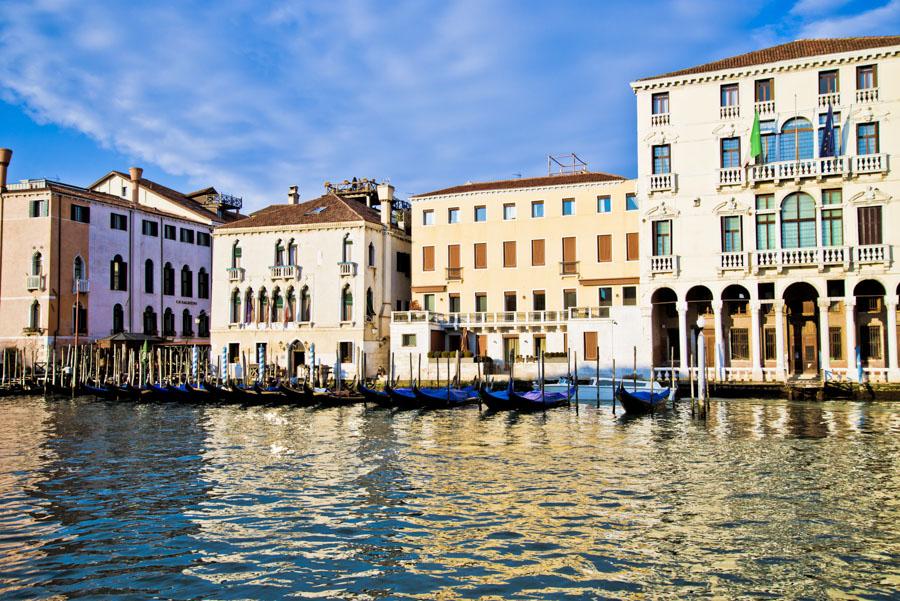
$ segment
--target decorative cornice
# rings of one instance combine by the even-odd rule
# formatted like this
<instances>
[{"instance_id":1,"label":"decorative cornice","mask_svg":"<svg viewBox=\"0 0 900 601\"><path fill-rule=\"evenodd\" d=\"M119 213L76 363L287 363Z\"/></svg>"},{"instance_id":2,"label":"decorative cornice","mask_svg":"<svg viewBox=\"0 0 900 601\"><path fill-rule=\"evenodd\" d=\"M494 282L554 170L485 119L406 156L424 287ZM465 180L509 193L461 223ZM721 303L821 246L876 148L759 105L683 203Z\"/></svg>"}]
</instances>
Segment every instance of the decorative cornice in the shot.
<instances>
[{"instance_id":1,"label":"decorative cornice","mask_svg":"<svg viewBox=\"0 0 900 601\"><path fill-rule=\"evenodd\" d=\"M713 210L714 214L722 216L737 215L752 215L752 209L744 203L738 201L733 197L728 200L717 205Z\"/></svg>"},{"instance_id":2,"label":"decorative cornice","mask_svg":"<svg viewBox=\"0 0 900 601\"><path fill-rule=\"evenodd\" d=\"M644 214L642 220L643 222L664 219L672 219L676 218L680 215L680 211L672 207L668 206L665 200L663 200L657 205L647 210Z\"/></svg>"},{"instance_id":3,"label":"decorative cornice","mask_svg":"<svg viewBox=\"0 0 900 601\"><path fill-rule=\"evenodd\" d=\"M870 205L881 204L889 202L892 200L892 196L885 193L879 188L869 185L865 191L857 193L848 200L849 203L856 205Z\"/></svg>"}]
</instances>

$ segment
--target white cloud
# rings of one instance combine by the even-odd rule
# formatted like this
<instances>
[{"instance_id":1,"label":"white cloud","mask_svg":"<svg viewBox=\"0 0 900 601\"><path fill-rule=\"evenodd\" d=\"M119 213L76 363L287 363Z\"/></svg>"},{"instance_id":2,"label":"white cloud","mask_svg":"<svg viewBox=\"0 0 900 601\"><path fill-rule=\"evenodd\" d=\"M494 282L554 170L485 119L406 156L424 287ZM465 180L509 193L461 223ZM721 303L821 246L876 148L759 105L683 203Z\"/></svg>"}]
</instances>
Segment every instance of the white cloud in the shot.
<instances>
[{"instance_id":1,"label":"white cloud","mask_svg":"<svg viewBox=\"0 0 900 601\"><path fill-rule=\"evenodd\" d=\"M790 9L790 14L806 18L821 15L838 9L849 3L849 0L800 0Z\"/></svg>"},{"instance_id":2,"label":"white cloud","mask_svg":"<svg viewBox=\"0 0 900 601\"><path fill-rule=\"evenodd\" d=\"M900 28L900 0L891 0L887 4L855 14L821 18L809 21L800 30L800 37L807 38L860 36L869 35L894 35Z\"/></svg>"}]
</instances>

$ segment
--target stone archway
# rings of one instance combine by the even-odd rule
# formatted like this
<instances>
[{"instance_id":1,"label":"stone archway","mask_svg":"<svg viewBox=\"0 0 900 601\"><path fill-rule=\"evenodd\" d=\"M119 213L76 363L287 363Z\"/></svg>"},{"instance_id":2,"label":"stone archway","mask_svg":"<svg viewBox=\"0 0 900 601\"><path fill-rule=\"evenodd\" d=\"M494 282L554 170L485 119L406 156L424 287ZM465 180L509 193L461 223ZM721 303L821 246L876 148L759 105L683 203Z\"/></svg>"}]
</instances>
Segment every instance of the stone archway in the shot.
<instances>
[{"instance_id":1,"label":"stone archway","mask_svg":"<svg viewBox=\"0 0 900 601\"><path fill-rule=\"evenodd\" d=\"M857 283L853 291L855 299L855 315L856 339L858 350L858 359L862 367L878 369L886 367L888 355L887 332L888 323L885 302L886 290L882 283L874 279L866 279ZM855 352L855 348L850 351Z\"/></svg>"},{"instance_id":2,"label":"stone archway","mask_svg":"<svg viewBox=\"0 0 900 601\"><path fill-rule=\"evenodd\" d=\"M786 349L788 358L787 371L795 377L810 377L817 376L819 372L819 358L820 346L818 292L815 287L806 282L794 282L786 288L783 295L786 313Z\"/></svg>"},{"instance_id":3,"label":"stone archway","mask_svg":"<svg viewBox=\"0 0 900 601\"><path fill-rule=\"evenodd\" d=\"M305 372L307 363L307 351L305 346L301 341L294 339L288 346L287 352L288 358L288 370L290 377L302 378L306 376Z\"/></svg>"},{"instance_id":4,"label":"stone archway","mask_svg":"<svg viewBox=\"0 0 900 601\"><path fill-rule=\"evenodd\" d=\"M653 356L652 363L656 366L668 365L673 358L676 365L680 365L679 328L677 305L678 295L670 288L664 287L654 291L651 297L652 351Z\"/></svg>"},{"instance_id":5,"label":"stone archway","mask_svg":"<svg viewBox=\"0 0 900 601\"><path fill-rule=\"evenodd\" d=\"M751 360L756 360L751 355L751 348L754 340L759 340L760 332L753 332L750 311L750 294L747 288L739 284L731 284L724 289L721 294L722 308L723 356L726 367L751 367Z\"/></svg>"}]
</instances>

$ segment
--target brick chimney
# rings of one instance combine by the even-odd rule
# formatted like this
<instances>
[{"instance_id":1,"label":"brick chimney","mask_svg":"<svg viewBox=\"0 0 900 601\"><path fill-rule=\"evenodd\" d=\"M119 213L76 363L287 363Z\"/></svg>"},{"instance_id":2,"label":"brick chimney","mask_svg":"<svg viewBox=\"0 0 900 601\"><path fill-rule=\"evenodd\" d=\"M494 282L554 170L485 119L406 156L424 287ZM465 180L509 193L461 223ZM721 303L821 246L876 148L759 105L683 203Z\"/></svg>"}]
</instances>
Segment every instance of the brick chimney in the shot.
<instances>
[{"instance_id":1,"label":"brick chimney","mask_svg":"<svg viewBox=\"0 0 900 601\"><path fill-rule=\"evenodd\" d=\"M289 204L296 205L300 203L300 199L299 188L296 184L289 187L289 191L288 196Z\"/></svg>"},{"instance_id":2,"label":"brick chimney","mask_svg":"<svg viewBox=\"0 0 900 601\"><path fill-rule=\"evenodd\" d=\"M377 185L377 193L381 208L381 222L389 226L391 225L391 220L394 196L394 188L391 184L385 183L381 183Z\"/></svg>"},{"instance_id":3,"label":"brick chimney","mask_svg":"<svg viewBox=\"0 0 900 601\"><path fill-rule=\"evenodd\" d=\"M6 148L0 148L0 192L6 191L7 175L7 171L12 155L13 150Z\"/></svg>"},{"instance_id":4,"label":"brick chimney","mask_svg":"<svg viewBox=\"0 0 900 601\"><path fill-rule=\"evenodd\" d=\"M143 170L139 167L131 167L129 170L131 181L131 199L134 204L138 204L139 194L139 183L142 177Z\"/></svg>"}]
</instances>

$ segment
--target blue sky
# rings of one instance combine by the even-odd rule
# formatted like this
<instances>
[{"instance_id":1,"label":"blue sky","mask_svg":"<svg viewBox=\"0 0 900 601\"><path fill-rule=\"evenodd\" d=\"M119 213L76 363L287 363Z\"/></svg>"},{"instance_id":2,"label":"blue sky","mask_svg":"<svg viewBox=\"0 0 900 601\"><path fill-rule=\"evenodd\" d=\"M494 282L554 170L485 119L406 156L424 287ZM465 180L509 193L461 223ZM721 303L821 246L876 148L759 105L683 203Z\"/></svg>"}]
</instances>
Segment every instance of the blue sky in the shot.
<instances>
[{"instance_id":1,"label":"blue sky","mask_svg":"<svg viewBox=\"0 0 900 601\"><path fill-rule=\"evenodd\" d=\"M547 153L577 152L593 169L635 175L635 109L630 80L800 38L900 33L900 0L681 1L667 2L398 1L259 2L252 0L149 2L62 0L0 0L0 145L15 149L10 178L50 177L85 186L107 171L140 164L148 177L182 190L209 185L243 196L250 210L285 199L288 185L299 184L303 198L318 196L324 182L357 176L391 180L402 197L461 182L545 174Z\"/></svg>"}]
</instances>

